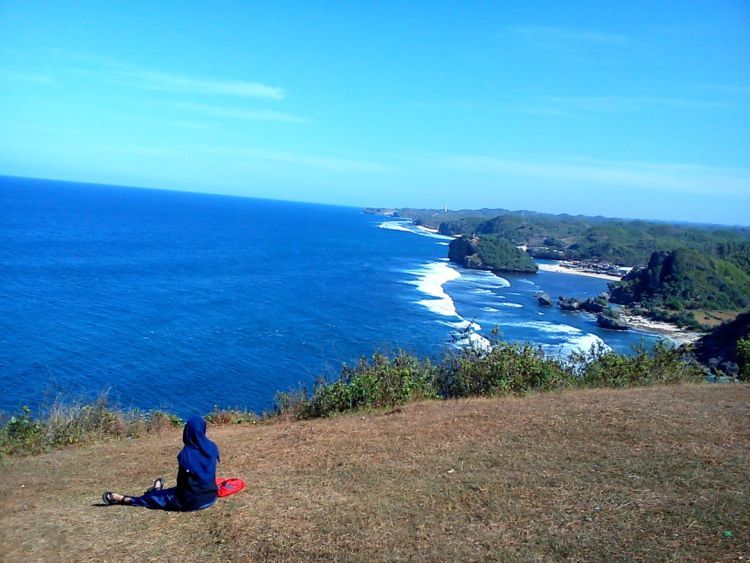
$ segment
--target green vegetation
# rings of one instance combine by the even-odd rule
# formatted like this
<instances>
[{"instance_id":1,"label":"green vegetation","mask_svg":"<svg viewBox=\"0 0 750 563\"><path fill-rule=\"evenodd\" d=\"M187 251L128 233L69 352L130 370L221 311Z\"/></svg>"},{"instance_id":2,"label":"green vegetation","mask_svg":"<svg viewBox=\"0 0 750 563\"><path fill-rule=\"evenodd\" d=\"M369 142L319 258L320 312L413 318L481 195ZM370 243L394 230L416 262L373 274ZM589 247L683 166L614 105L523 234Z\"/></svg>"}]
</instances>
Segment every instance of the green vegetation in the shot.
<instances>
[{"instance_id":1,"label":"green vegetation","mask_svg":"<svg viewBox=\"0 0 750 563\"><path fill-rule=\"evenodd\" d=\"M714 374L719 375L727 374L732 375L736 374L740 380L750 381L750 312L738 315L734 320L724 323L699 339L693 347L693 353L699 361L710 368Z\"/></svg>"},{"instance_id":2,"label":"green vegetation","mask_svg":"<svg viewBox=\"0 0 750 563\"><path fill-rule=\"evenodd\" d=\"M750 274L728 260L711 257L694 250L679 248L674 250L656 252L652 255L647 267L632 271L622 281L610 285L612 302L626 304L639 303L655 316L690 324L695 321L683 313L687 310L742 310L750 305Z\"/></svg>"},{"instance_id":3,"label":"green vegetation","mask_svg":"<svg viewBox=\"0 0 750 563\"><path fill-rule=\"evenodd\" d=\"M736 349L737 353L739 372L739 379L743 381L750 381L750 337L738 340Z\"/></svg>"},{"instance_id":4,"label":"green vegetation","mask_svg":"<svg viewBox=\"0 0 750 563\"><path fill-rule=\"evenodd\" d=\"M128 412L109 406L106 395L102 395L99 399L90 404L79 404L67 405L57 400L41 418L33 418L29 407L23 407L20 413L5 420L0 429L0 454L35 454L68 445L91 442L107 437L123 438L137 436L182 424L181 420L175 415L159 411L146 412L134 411Z\"/></svg>"},{"instance_id":5,"label":"green vegetation","mask_svg":"<svg viewBox=\"0 0 750 563\"><path fill-rule=\"evenodd\" d=\"M450 259L469 267L489 269L495 271L533 271L507 248L526 245L528 255L538 258L601 261L636 268L621 283L613 286L613 302L636 306L636 311L652 318L698 329L706 328L702 323L724 315L732 316L750 306L750 228L685 225L591 217L491 210L449 212L406 209L397 212L419 223L437 227L443 235L462 235L451 246ZM508 243L501 247L492 241L499 240Z\"/></svg>"},{"instance_id":6,"label":"green vegetation","mask_svg":"<svg viewBox=\"0 0 750 563\"><path fill-rule=\"evenodd\" d=\"M333 382L319 381L311 398L307 399L303 396L297 405L285 399L279 406L281 410L294 406L300 418L315 418L362 408L384 408L406 403L414 400L437 398L432 383L438 369L428 361L402 352L392 358L376 353L370 362L363 357L355 367L343 366L341 378Z\"/></svg>"},{"instance_id":7,"label":"green vegetation","mask_svg":"<svg viewBox=\"0 0 750 563\"><path fill-rule=\"evenodd\" d=\"M495 272L535 273L538 268L533 259L527 254L512 244L505 240L492 236L472 237L463 236L451 241L449 248L449 259L468 268L489 270Z\"/></svg>"},{"instance_id":8,"label":"green vegetation","mask_svg":"<svg viewBox=\"0 0 750 563\"><path fill-rule=\"evenodd\" d=\"M402 352L392 357L376 353L371 359L363 358L353 367L343 366L340 379L333 381L320 380L309 397L305 392L278 394L275 414L304 419L326 417L351 411L390 408L423 399L446 399L482 396L496 396L582 387L626 387L658 384L700 381L702 372L698 365L691 361L684 350L658 345L651 352L641 349L632 356L622 356L601 348L573 355L567 361L547 354L540 348L527 344L497 342L488 350L472 347L447 355L439 364ZM133 437L159 431L183 423L178 417L162 412L126 412L110 407L104 396L92 404L68 406L58 402L40 418L33 418L28 408L6 420L0 428L0 454L25 455L38 453L73 444L89 443L100 439ZM215 410L206 417L211 423L221 425L246 423L255 424L264 419L252 413L240 410Z\"/></svg>"},{"instance_id":9,"label":"green vegetation","mask_svg":"<svg viewBox=\"0 0 750 563\"><path fill-rule=\"evenodd\" d=\"M626 266L640 266L646 264L653 252L681 248L687 248L730 262L746 271L750 270L750 228L685 225L579 216L542 214L524 211L514 212L504 210L452 211L418 210L398 210L399 215L410 218L418 223L438 228L443 235L494 235L509 241L515 245L527 245L529 254L541 258L559 258L579 260L602 260Z\"/></svg>"},{"instance_id":10,"label":"green vegetation","mask_svg":"<svg viewBox=\"0 0 750 563\"><path fill-rule=\"evenodd\" d=\"M341 380L333 382L320 381L310 398L298 394L296 402L287 401L282 411L303 419L325 417L357 409L388 408L425 398L462 398L480 396L496 396L583 387L604 387L615 388L702 381L702 370L688 355L685 350L658 343L652 351L641 348L632 356L620 355L602 348L595 348L588 352L574 354L566 361L547 354L541 348L528 344L498 342L488 350L470 347L449 355L438 366L402 352L392 359L377 353L371 360L363 359L353 368L345 368Z\"/></svg>"}]
</instances>

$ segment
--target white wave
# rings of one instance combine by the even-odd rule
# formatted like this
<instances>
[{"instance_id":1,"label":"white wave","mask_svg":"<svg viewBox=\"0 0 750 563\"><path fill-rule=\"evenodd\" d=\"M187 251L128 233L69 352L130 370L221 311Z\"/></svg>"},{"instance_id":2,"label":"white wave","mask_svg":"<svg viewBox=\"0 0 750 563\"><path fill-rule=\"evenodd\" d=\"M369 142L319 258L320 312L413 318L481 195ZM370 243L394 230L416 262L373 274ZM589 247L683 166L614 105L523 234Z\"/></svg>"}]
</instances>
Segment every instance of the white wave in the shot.
<instances>
[{"instance_id":1,"label":"white wave","mask_svg":"<svg viewBox=\"0 0 750 563\"><path fill-rule=\"evenodd\" d=\"M572 326L563 324L552 323L544 321L524 321L522 322L518 322L504 323L504 326L510 326L522 328L532 328L546 333L555 334L563 334L576 335L581 333L581 330Z\"/></svg>"},{"instance_id":2,"label":"white wave","mask_svg":"<svg viewBox=\"0 0 750 563\"><path fill-rule=\"evenodd\" d=\"M386 221L379 224L378 227L382 229L406 232L430 238L434 238L442 241L453 240L453 237L438 234L424 227L415 225L410 221L406 220L394 220L390 221Z\"/></svg>"},{"instance_id":3,"label":"white wave","mask_svg":"<svg viewBox=\"0 0 750 563\"><path fill-rule=\"evenodd\" d=\"M386 221L378 225L378 228L389 230L399 231L406 232L414 232L406 226L410 224L409 223L402 221Z\"/></svg>"},{"instance_id":4,"label":"white wave","mask_svg":"<svg viewBox=\"0 0 750 563\"><path fill-rule=\"evenodd\" d=\"M491 290L483 288L477 288L473 290L474 293L479 294L487 294L492 295L493 293Z\"/></svg>"},{"instance_id":5,"label":"white wave","mask_svg":"<svg viewBox=\"0 0 750 563\"><path fill-rule=\"evenodd\" d=\"M521 308L524 306L523 305L515 303L509 302L503 302L498 304L500 306L508 307L513 308Z\"/></svg>"},{"instance_id":6,"label":"white wave","mask_svg":"<svg viewBox=\"0 0 750 563\"><path fill-rule=\"evenodd\" d=\"M453 240L454 237L443 235L422 226L416 226L415 224L413 232L420 235L445 241Z\"/></svg>"},{"instance_id":7,"label":"white wave","mask_svg":"<svg viewBox=\"0 0 750 563\"><path fill-rule=\"evenodd\" d=\"M526 279L520 279L519 282L531 285L536 285L536 283L530 280Z\"/></svg>"},{"instance_id":8,"label":"white wave","mask_svg":"<svg viewBox=\"0 0 750 563\"><path fill-rule=\"evenodd\" d=\"M439 242L436 244L443 246L449 246L449 243L445 242Z\"/></svg>"},{"instance_id":9,"label":"white wave","mask_svg":"<svg viewBox=\"0 0 750 563\"><path fill-rule=\"evenodd\" d=\"M466 280L472 282L479 286L485 286L493 288L502 288L510 286L510 282L506 279L499 276L491 272L480 270L469 270L466 274Z\"/></svg>"},{"instance_id":10,"label":"white wave","mask_svg":"<svg viewBox=\"0 0 750 563\"><path fill-rule=\"evenodd\" d=\"M587 352L594 346L601 346L605 350L612 350L598 335L587 333L582 335L574 337L560 344L549 344L543 345L543 349L547 352L554 355L562 357L569 357L572 353L580 351Z\"/></svg>"},{"instance_id":11,"label":"white wave","mask_svg":"<svg viewBox=\"0 0 750 563\"><path fill-rule=\"evenodd\" d=\"M466 347L471 346L483 350L488 350L491 348L491 344L489 340L480 334L476 332L471 332L466 336L456 340L454 344L458 347Z\"/></svg>"},{"instance_id":12,"label":"white wave","mask_svg":"<svg viewBox=\"0 0 750 563\"><path fill-rule=\"evenodd\" d=\"M483 309L482 310L486 312L499 312L499 310L495 308L491 307L483 307Z\"/></svg>"},{"instance_id":13,"label":"white wave","mask_svg":"<svg viewBox=\"0 0 750 563\"><path fill-rule=\"evenodd\" d=\"M459 330L465 330L469 329L475 331L479 331L482 327L478 323L464 319L458 322L448 323L447 324Z\"/></svg>"},{"instance_id":14,"label":"white wave","mask_svg":"<svg viewBox=\"0 0 750 563\"><path fill-rule=\"evenodd\" d=\"M444 262L436 262L428 264L417 270L411 270L407 272L418 277L416 280L411 280L406 282L416 286L419 291L428 295L433 298L418 301L417 303L440 315L458 317L454 301L443 289L444 284L462 276L459 272Z\"/></svg>"}]
</instances>

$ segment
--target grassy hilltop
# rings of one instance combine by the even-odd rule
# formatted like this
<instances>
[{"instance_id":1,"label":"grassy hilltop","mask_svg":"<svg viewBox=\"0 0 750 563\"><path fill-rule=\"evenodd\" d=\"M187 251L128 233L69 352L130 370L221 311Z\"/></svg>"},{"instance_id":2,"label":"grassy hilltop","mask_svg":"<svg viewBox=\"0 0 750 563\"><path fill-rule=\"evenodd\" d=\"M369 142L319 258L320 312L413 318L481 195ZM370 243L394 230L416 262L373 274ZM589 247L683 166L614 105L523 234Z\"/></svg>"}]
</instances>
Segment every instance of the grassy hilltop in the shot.
<instances>
[{"instance_id":1,"label":"grassy hilltop","mask_svg":"<svg viewBox=\"0 0 750 563\"><path fill-rule=\"evenodd\" d=\"M178 514L123 507L97 507L102 489L139 492L158 474L172 482L181 433L177 428L131 440L104 441L87 447L73 447L38 456L5 459L0 487L0 535L4 560L175 560L186 561L338 559L351 560L419 559L424 560L736 560L750 551L750 386L677 385L623 390L581 390L516 397L419 402L391 410L307 421L282 418L268 424L211 426L208 433L222 449L221 476L243 476L249 489L201 513Z\"/></svg>"},{"instance_id":2,"label":"grassy hilltop","mask_svg":"<svg viewBox=\"0 0 750 563\"><path fill-rule=\"evenodd\" d=\"M187 514L155 512L137 508L97 506L102 490L139 494L157 475L173 483L181 437L180 422L162 412L128 417L101 404L53 410L47 419L33 420L27 412L7 421L0 431L0 541L4 560L96 559L179 560L419 559L424 560L735 560L750 549L750 384L701 385L703 370L682 351L661 346L626 357L599 349L563 362L532 346L498 342L491 350L465 349L436 363L404 353L389 358L380 354L343 369L340 380L320 383L310 396L279 396L280 413L260 420L245 413L221 412L209 416L210 435L223 450L219 476L245 478L250 488L203 512Z\"/></svg>"}]
</instances>

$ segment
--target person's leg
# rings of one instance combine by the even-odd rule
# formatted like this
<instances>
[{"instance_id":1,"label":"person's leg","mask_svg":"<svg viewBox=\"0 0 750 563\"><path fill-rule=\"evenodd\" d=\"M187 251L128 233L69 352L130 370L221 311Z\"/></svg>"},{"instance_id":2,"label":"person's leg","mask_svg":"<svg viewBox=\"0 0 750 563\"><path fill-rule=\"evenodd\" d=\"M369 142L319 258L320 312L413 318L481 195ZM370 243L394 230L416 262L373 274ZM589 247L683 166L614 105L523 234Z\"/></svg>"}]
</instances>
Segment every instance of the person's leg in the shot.
<instances>
[{"instance_id":1,"label":"person's leg","mask_svg":"<svg viewBox=\"0 0 750 563\"><path fill-rule=\"evenodd\" d=\"M176 498L176 488L170 488L168 489L155 489L139 497L124 497L124 503L134 506L138 506L153 509L176 511L183 510Z\"/></svg>"},{"instance_id":2,"label":"person's leg","mask_svg":"<svg viewBox=\"0 0 750 563\"><path fill-rule=\"evenodd\" d=\"M160 490L164 488L164 481L162 477L157 477L154 481L151 487L150 487L143 493L145 494L149 493L155 490Z\"/></svg>"},{"instance_id":3,"label":"person's leg","mask_svg":"<svg viewBox=\"0 0 750 563\"><path fill-rule=\"evenodd\" d=\"M107 504L121 504L128 505L132 504L132 497L118 494L111 492L106 492L102 497L103 501Z\"/></svg>"}]
</instances>

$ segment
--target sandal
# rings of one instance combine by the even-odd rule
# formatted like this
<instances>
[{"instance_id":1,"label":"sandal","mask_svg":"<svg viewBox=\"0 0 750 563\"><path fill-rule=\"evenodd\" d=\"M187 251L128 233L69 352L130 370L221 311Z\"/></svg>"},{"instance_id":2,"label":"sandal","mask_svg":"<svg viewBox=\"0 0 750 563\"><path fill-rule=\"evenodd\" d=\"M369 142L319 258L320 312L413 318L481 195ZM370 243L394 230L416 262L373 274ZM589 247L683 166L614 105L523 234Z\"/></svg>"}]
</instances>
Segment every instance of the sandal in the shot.
<instances>
[{"instance_id":1,"label":"sandal","mask_svg":"<svg viewBox=\"0 0 750 563\"><path fill-rule=\"evenodd\" d=\"M155 490L160 490L164 488L164 481L162 477L158 477L160 478L155 479L153 485L145 491L144 495L145 494L149 493Z\"/></svg>"},{"instance_id":2,"label":"sandal","mask_svg":"<svg viewBox=\"0 0 750 563\"><path fill-rule=\"evenodd\" d=\"M105 505L113 505L120 504L120 502L116 501L113 496L113 492L104 492L102 496L102 500Z\"/></svg>"}]
</instances>

